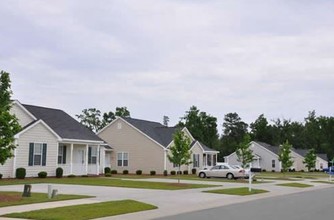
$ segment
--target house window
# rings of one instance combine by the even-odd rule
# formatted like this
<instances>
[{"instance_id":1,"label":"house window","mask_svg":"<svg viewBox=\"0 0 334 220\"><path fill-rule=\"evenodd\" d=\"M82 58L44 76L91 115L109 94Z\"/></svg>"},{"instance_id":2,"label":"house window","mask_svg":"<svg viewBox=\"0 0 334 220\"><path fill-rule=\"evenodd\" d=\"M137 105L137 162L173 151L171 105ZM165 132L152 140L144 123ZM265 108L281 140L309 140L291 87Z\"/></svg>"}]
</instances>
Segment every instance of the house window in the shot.
<instances>
[{"instance_id":1,"label":"house window","mask_svg":"<svg viewBox=\"0 0 334 220\"><path fill-rule=\"evenodd\" d=\"M118 153L117 154L117 166L124 167L128 166L128 153L122 152Z\"/></svg>"},{"instance_id":2,"label":"house window","mask_svg":"<svg viewBox=\"0 0 334 220\"><path fill-rule=\"evenodd\" d=\"M88 149L88 164L97 164L97 147L91 147L91 145Z\"/></svg>"},{"instance_id":3,"label":"house window","mask_svg":"<svg viewBox=\"0 0 334 220\"><path fill-rule=\"evenodd\" d=\"M60 145L58 148L58 164L66 164L66 146L64 145Z\"/></svg>"},{"instance_id":4,"label":"house window","mask_svg":"<svg viewBox=\"0 0 334 220\"><path fill-rule=\"evenodd\" d=\"M199 159L200 157L199 156L201 155L197 154L193 154L193 167L199 167L200 166L199 163Z\"/></svg>"},{"instance_id":5,"label":"house window","mask_svg":"<svg viewBox=\"0 0 334 220\"><path fill-rule=\"evenodd\" d=\"M46 166L46 160L47 148L47 144L43 143L30 143L29 146L29 152L28 165L31 166Z\"/></svg>"},{"instance_id":6,"label":"house window","mask_svg":"<svg viewBox=\"0 0 334 220\"><path fill-rule=\"evenodd\" d=\"M275 168L275 160L272 160L272 168Z\"/></svg>"}]
</instances>

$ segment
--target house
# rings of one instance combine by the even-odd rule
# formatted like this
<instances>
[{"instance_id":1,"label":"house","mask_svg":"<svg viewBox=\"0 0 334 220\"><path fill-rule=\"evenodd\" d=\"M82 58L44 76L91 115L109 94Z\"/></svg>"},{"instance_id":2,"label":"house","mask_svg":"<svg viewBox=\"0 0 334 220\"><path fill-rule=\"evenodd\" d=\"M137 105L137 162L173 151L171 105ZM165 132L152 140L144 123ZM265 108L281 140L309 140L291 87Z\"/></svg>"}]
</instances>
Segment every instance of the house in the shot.
<instances>
[{"instance_id":1,"label":"house","mask_svg":"<svg viewBox=\"0 0 334 220\"><path fill-rule=\"evenodd\" d=\"M98 136L107 142L112 147L112 151L106 152L106 159L108 154L111 169L117 170L119 173L127 169L130 173L134 173L138 170L142 170L143 173L150 173L150 171L156 171L156 173L161 174L167 169L168 172L179 169L169 162L167 156L170 152L170 147L173 146L173 135L178 128L174 127L168 127L156 122L124 117L118 117L98 133ZM182 130L192 141L190 150L192 153L191 164L187 166L182 166L181 171L186 170L190 171L192 168L201 169L205 167L210 167L216 164L218 151L213 150L193 138L187 128L183 128Z\"/></svg>"},{"instance_id":2,"label":"house","mask_svg":"<svg viewBox=\"0 0 334 220\"><path fill-rule=\"evenodd\" d=\"M18 101L14 101L11 109L11 113L16 115L21 126L22 130L15 135L15 144L17 146L13 153L14 157L7 160L3 166L0 166L0 172L3 176L8 178L15 177L15 173L16 169L22 167L26 169L26 177L36 177L40 171L48 172L48 176L55 176L56 168L61 167L66 175L72 174L77 175L98 174L103 172L104 164L103 157L100 161L99 155L104 153L106 145L104 141L94 133L81 124L62 110L23 104Z\"/></svg>"},{"instance_id":3,"label":"house","mask_svg":"<svg viewBox=\"0 0 334 220\"><path fill-rule=\"evenodd\" d=\"M279 151L279 147L270 145L266 143L255 141L251 141L249 148L253 151L254 159L252 163L252 167L256 168L260 168L263 170L279 172L282 170L281 163L278 159ZM306 154L308 150L298 149L292 148L291 152L291 156L293 160L293 164L290 168L297 171L308 170L303 162ZM322 169L328 166L328 163L325 158L327 157L323 154L317 154L316 169ZM242 164L238 160L236 153L235 152L225 157L224 156L225 162L232 164Z\"/></svg>"}]
</instances>

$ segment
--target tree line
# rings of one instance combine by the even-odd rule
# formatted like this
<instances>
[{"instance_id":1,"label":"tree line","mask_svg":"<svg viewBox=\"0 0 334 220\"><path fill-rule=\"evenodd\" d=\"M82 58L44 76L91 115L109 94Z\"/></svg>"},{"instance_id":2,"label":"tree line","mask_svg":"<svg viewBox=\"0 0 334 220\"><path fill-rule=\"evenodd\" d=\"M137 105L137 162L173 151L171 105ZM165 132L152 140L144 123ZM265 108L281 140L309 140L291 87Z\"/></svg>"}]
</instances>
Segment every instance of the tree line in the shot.
<instances>
[{"instance_id":1,"label":"tree line","mask_svg":"<svg viewBox=\"0 0 334 220\"><path fill-rule=\"evenodd\" d=\"M218 156L219 161L223 161L223 157L234 152L245 140L245 136L249 136L246 140L264 142L274 146L282 145L287 140L294 148L311 149L315 149L315 153L325 153L331 160L334 156L334 117L322 116L317 116L315 111L310 111L303 122L293 121L290 119L279 118L271 120L267 119L264 114L260 114L257 119L249 124L243 121L239 115L235 112L225 114L222 125L222 132L219 136L217 118L205 112L201 111L195 106L191 106L180 119L176 126L181 127L186 127L191 133L193 137L207 146L220 152ZM100 110L94 109L84 109L80 115L76 115L81 123L85 125L95 132L102 128L117 116L130 117L130 111L125 107L117 107L115 113L111 112L101 114ZM168 117L164 115L163 120L164 125L168 125Z\"/></svg>"}]
</instances>

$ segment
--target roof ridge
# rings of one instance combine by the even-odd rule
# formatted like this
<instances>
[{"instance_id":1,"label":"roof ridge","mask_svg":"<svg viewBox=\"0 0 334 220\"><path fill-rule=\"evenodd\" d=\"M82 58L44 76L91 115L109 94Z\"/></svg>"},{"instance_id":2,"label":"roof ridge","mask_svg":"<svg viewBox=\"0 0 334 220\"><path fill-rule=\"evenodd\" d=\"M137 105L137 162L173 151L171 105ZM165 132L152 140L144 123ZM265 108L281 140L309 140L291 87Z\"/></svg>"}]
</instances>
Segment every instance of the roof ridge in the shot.
<instances>
[{"instance_id":1,"label":"roof ridge","mask_svg":"<svg viewBox=\"0 0 334 220\"><path fill-rule=\"evenodd\" d=\"M54 110L65 112L66 111L60 110L62 109L48 107L33 105L29 104L25 104L21 103L21 105L26 106L34 107L41 108L45 109Z\"/></svg>"}]
</instances>

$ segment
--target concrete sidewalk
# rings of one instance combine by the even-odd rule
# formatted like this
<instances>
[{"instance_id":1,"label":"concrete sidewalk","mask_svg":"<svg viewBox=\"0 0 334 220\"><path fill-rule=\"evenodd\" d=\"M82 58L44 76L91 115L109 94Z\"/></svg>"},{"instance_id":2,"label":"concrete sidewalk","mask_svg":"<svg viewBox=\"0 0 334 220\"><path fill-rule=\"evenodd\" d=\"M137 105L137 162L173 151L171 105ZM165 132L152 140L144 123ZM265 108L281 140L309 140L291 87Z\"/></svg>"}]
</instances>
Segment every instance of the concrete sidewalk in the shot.
<instances>
[{"instance_id":1,"label":"concrete sidewalk","mask_svg":"<svg viewBox=\"0 0 334 220\"><path fill-rule=\"evenodd\" d=\"M249 196L239 196L216 194L202 193L209 188L181 190L153 190L115 187L86 186L76 185L53 184L54 188L58 189L59 193L64 194L75 194L96 196L96 198L63 201L26 205L8 207L0 208L0 215L15 212L21 212L41 209L92 203L116 200L131 199L155 205L159 209L135 213L122 215L111 217L100 218L100 220L115 219L152 219L172 215L211 208L259 199L288 194L333 187L334 185L310 182L312 180L303 180L299 181L292 181L309 184L315 186L308 188L299 188L276 186L277 183L292 182L290 181L278 181L267 183L253 184L253 188L260 189L264 189L269 191L269 193L260 194ZM241 183L233 183L210 181L202 182L204 181L182 180L182 183L202 183L211 184L217 186L209 189L213 189L241 187L247 187L249 184ZM0 191L22 191L24 185L12 185L10 186L0 186ZM47 192L47 184L33 184L32 189L33 192ZM145 181L153 181L162 182L171 181L175 182L177 180L156 179L142 180Z\"/></svg>"}]
</instances>

